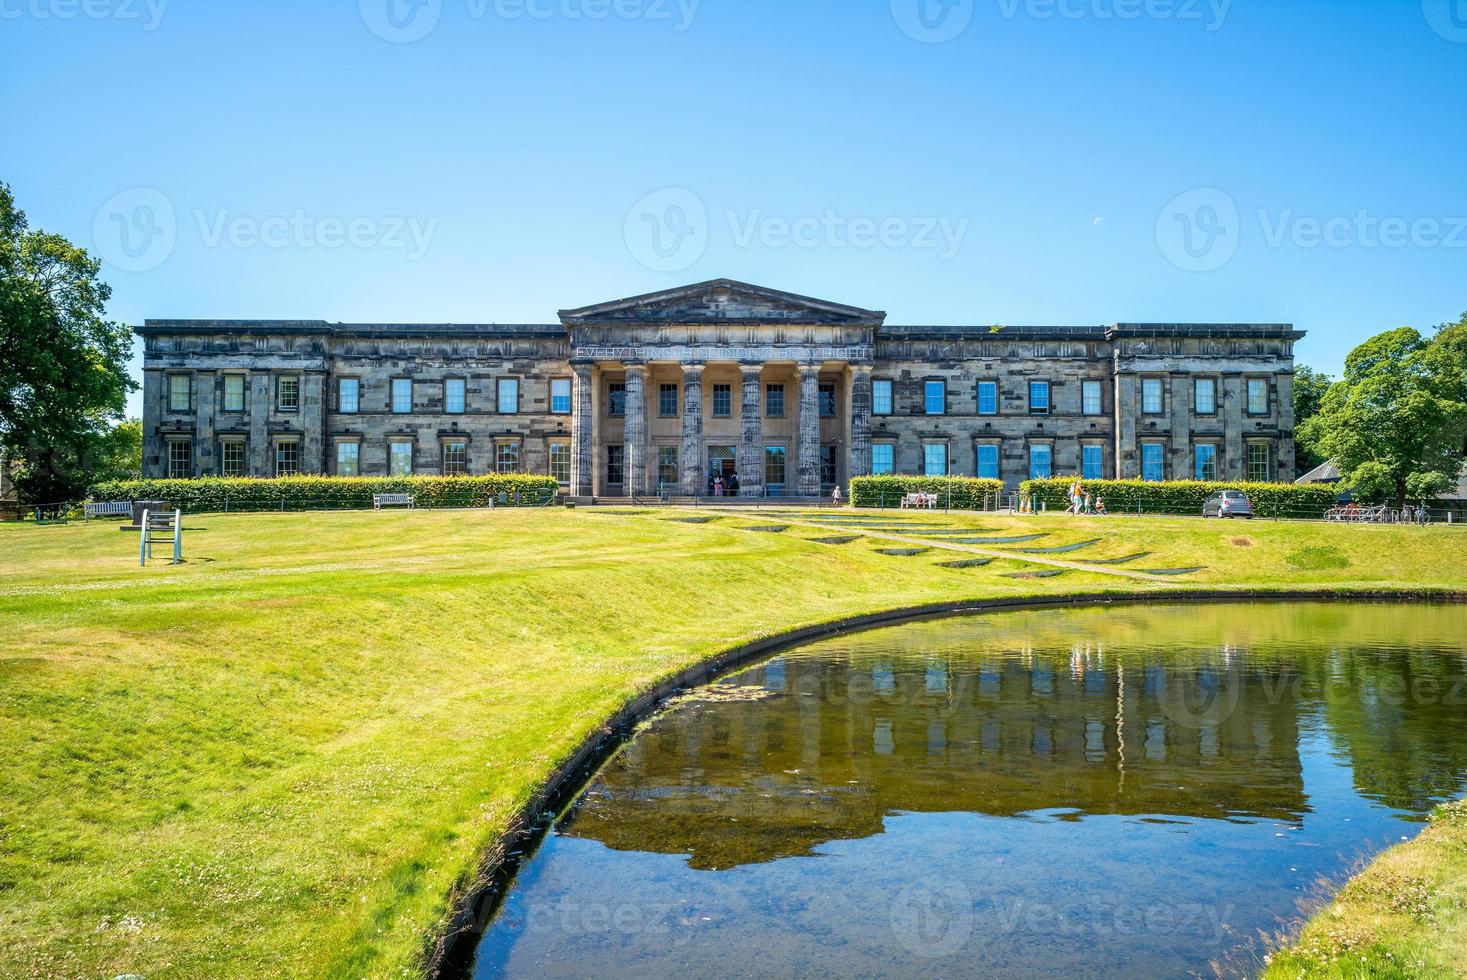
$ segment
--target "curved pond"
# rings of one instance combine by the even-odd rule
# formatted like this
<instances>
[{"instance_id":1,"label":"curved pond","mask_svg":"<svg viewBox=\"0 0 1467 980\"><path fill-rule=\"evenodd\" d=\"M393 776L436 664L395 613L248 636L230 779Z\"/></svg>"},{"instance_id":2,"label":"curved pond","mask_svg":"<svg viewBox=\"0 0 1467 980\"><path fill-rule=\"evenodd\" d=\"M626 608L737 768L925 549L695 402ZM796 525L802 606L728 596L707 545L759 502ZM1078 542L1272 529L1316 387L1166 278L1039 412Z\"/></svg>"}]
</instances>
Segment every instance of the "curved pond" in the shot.
<instances>
[{"instance_id":1,"label":"curved pond","mask_svg":"<svg viewBox=\"0 0 1467 980\"><path fill-rule=\"evenodd\" d=\"M1433 804L1462 794L1467 773L1467 606L1238 604L1029 611L920 622L814 643L725 679L655 718L599 773L525 866L476 954L475 976L732 977L759 975L848 976L1188 976L1220 963L1247 971L1258 964L1255 939L1297 916L1298 903L1384 847L1412 836Z\"/></svg>"}]
</instances>

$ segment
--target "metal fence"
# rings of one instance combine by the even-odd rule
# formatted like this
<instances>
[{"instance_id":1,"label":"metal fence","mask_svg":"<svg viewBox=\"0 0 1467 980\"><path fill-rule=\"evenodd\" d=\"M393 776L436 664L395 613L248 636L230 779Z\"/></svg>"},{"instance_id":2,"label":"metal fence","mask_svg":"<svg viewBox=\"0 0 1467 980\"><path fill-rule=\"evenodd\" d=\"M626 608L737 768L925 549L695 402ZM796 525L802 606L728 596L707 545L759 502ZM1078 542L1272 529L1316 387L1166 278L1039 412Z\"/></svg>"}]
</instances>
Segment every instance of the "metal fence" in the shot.
<instances>
[{"instance_id":1,"label":"metal fence","mask_svg":"<svg viewBox=\"0 0 1467 980\"><path fill-rule=\"evenodd\" d=\"M174 502L187 514L224 513L273 513L374 510L373 494L352 493L284 496L276 500L262 499L254 495L237 497L226 494L208 496L200 499ZM486 501L473 494L438 493L414 495L414 509L437 510L489 509L494 507L539 508L554 506L559 500L558 492L547 489L531 492L503 492ZM104 502L128 505L128 511L98 515L97 501L72 501L23 506L20 520L31 523L54 524L130 517L131 501Z\"/></svg>"}]
</instances>

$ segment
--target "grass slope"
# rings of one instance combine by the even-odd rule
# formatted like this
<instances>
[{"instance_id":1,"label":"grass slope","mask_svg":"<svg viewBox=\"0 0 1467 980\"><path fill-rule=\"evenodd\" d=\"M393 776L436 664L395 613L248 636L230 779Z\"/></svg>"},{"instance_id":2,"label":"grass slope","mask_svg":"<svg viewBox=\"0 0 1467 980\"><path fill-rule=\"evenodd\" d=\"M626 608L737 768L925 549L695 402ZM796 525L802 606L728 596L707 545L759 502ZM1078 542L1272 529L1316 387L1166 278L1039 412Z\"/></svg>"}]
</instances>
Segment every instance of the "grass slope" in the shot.
<instances>
[{"instance_id":1,"label":"grass slope","mask_svg":"<svg viewBox=\"0 0 1467 980\"><path fill-rule=\"evenodd\" d=\"M964 555L940 548L913 558L880 555L892 542L870 538L832 547L812 540L845 531L799 526L775 535L742 530L772 523L768 514L688 524L651 513L497 511L189 517L186 566L136 567L136 539L109 524L0 528L0 783L0 976L401 976L415 973L455 890L551 768L628 698L678 668L759 636L854 614L943 600L1184 587L1467 587L1460 531L1201 522L1190 520L914 517L1009 535L1046 532L1045 545L1103 538L1064 564L1149 552L1144 568L1205 568L1167 582L1074 569L1055 579L1007 578L1011 572L1055 567L1027 554L964 570L937 567Z\"/></svg>"}]
</instances>

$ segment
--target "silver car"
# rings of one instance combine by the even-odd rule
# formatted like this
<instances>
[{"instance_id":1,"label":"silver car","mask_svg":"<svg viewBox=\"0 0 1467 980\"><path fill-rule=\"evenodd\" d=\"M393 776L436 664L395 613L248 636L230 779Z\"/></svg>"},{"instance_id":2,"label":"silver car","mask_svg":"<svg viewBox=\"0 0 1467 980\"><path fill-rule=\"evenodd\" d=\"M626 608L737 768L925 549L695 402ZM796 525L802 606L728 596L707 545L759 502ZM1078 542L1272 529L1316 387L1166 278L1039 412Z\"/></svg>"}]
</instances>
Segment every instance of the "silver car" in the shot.
<instances>
[{"instance_id":1,"label":"silver car","mask_svg":"<svg viewBox=\"0 0 1467 980\"><path fill-rule=\"evenodd\" d=\"M1254 514L1250 499L1242 491L1226 490L1213 495L1205 501L1202 511L1203 518L1217 517L1222 518L1253 518Z\"/></svg>"}]
</instances>

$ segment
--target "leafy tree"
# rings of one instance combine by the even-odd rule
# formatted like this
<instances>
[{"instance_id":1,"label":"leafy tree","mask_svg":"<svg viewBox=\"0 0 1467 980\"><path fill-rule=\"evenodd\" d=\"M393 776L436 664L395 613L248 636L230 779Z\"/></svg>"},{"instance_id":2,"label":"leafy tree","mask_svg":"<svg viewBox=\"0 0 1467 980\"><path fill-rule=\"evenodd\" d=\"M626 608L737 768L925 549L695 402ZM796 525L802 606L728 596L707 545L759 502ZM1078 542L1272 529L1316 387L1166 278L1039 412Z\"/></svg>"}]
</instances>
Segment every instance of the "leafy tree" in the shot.
<instances>
[{"instance_id":1,"label":"leafy tree","mask_svg":"<svg viewBox=\"0 0 1467 980\"><path fill-rule=\"evenodd\" d=\"M1293 393L1296 438L1296 455L1300 470L1309 471L1323 463L1328 457L1321 453L1308 435L1309 430L1303 427L1309 420L1317 415L1323 403L1324 397L1333 381L1329 376L1306 365L1298 365L1295 370Z\"/></svg>"},{"instance_id":2,"label":"leafy tree","mask_svg":"<svg viewBox=\"0 0 1467 980\"><path fill-rule=\"evenodd\" d=\"M102 438L97 468L92 482L140 479L142 474L142 459L143 425L140 419L130 418L114 427Z\"/></svg>"},{"instance_id":3,"label":"leafy tree","mask_svg":"<svg viewBox=\"0 0 1467 980\"><path fill-rule=\"evenodd\" d=\"M1342 474L1342 486L1363 497L1403 504L1407 499L1436 497L1458 481L1463 441L1467 436L1467 403L1462 402L1460 379L1453 379L1451 352L1408 326L1379 335L1358 346L1347 358L1344 377L1327 390L1318 413L1302 426L1304 438L1321 453L1338 461Z\"/></svg>"},{"instance_id":4,"label":"leafy tree","mask_svg":"<svg viewBox=\"0 0 1467 980\"><path fill-rule=\"evenodd\" d=\"M0 182L0 452L18 465L16 485L23 499L42 504L81 497L111 452L111 423L121 417L127 393L136 387L125 369L133 345L130 330L103 317L111 289L98 279L100 262L58 235L30 229L8 186Z\"/></svg>"}]
</instances>

